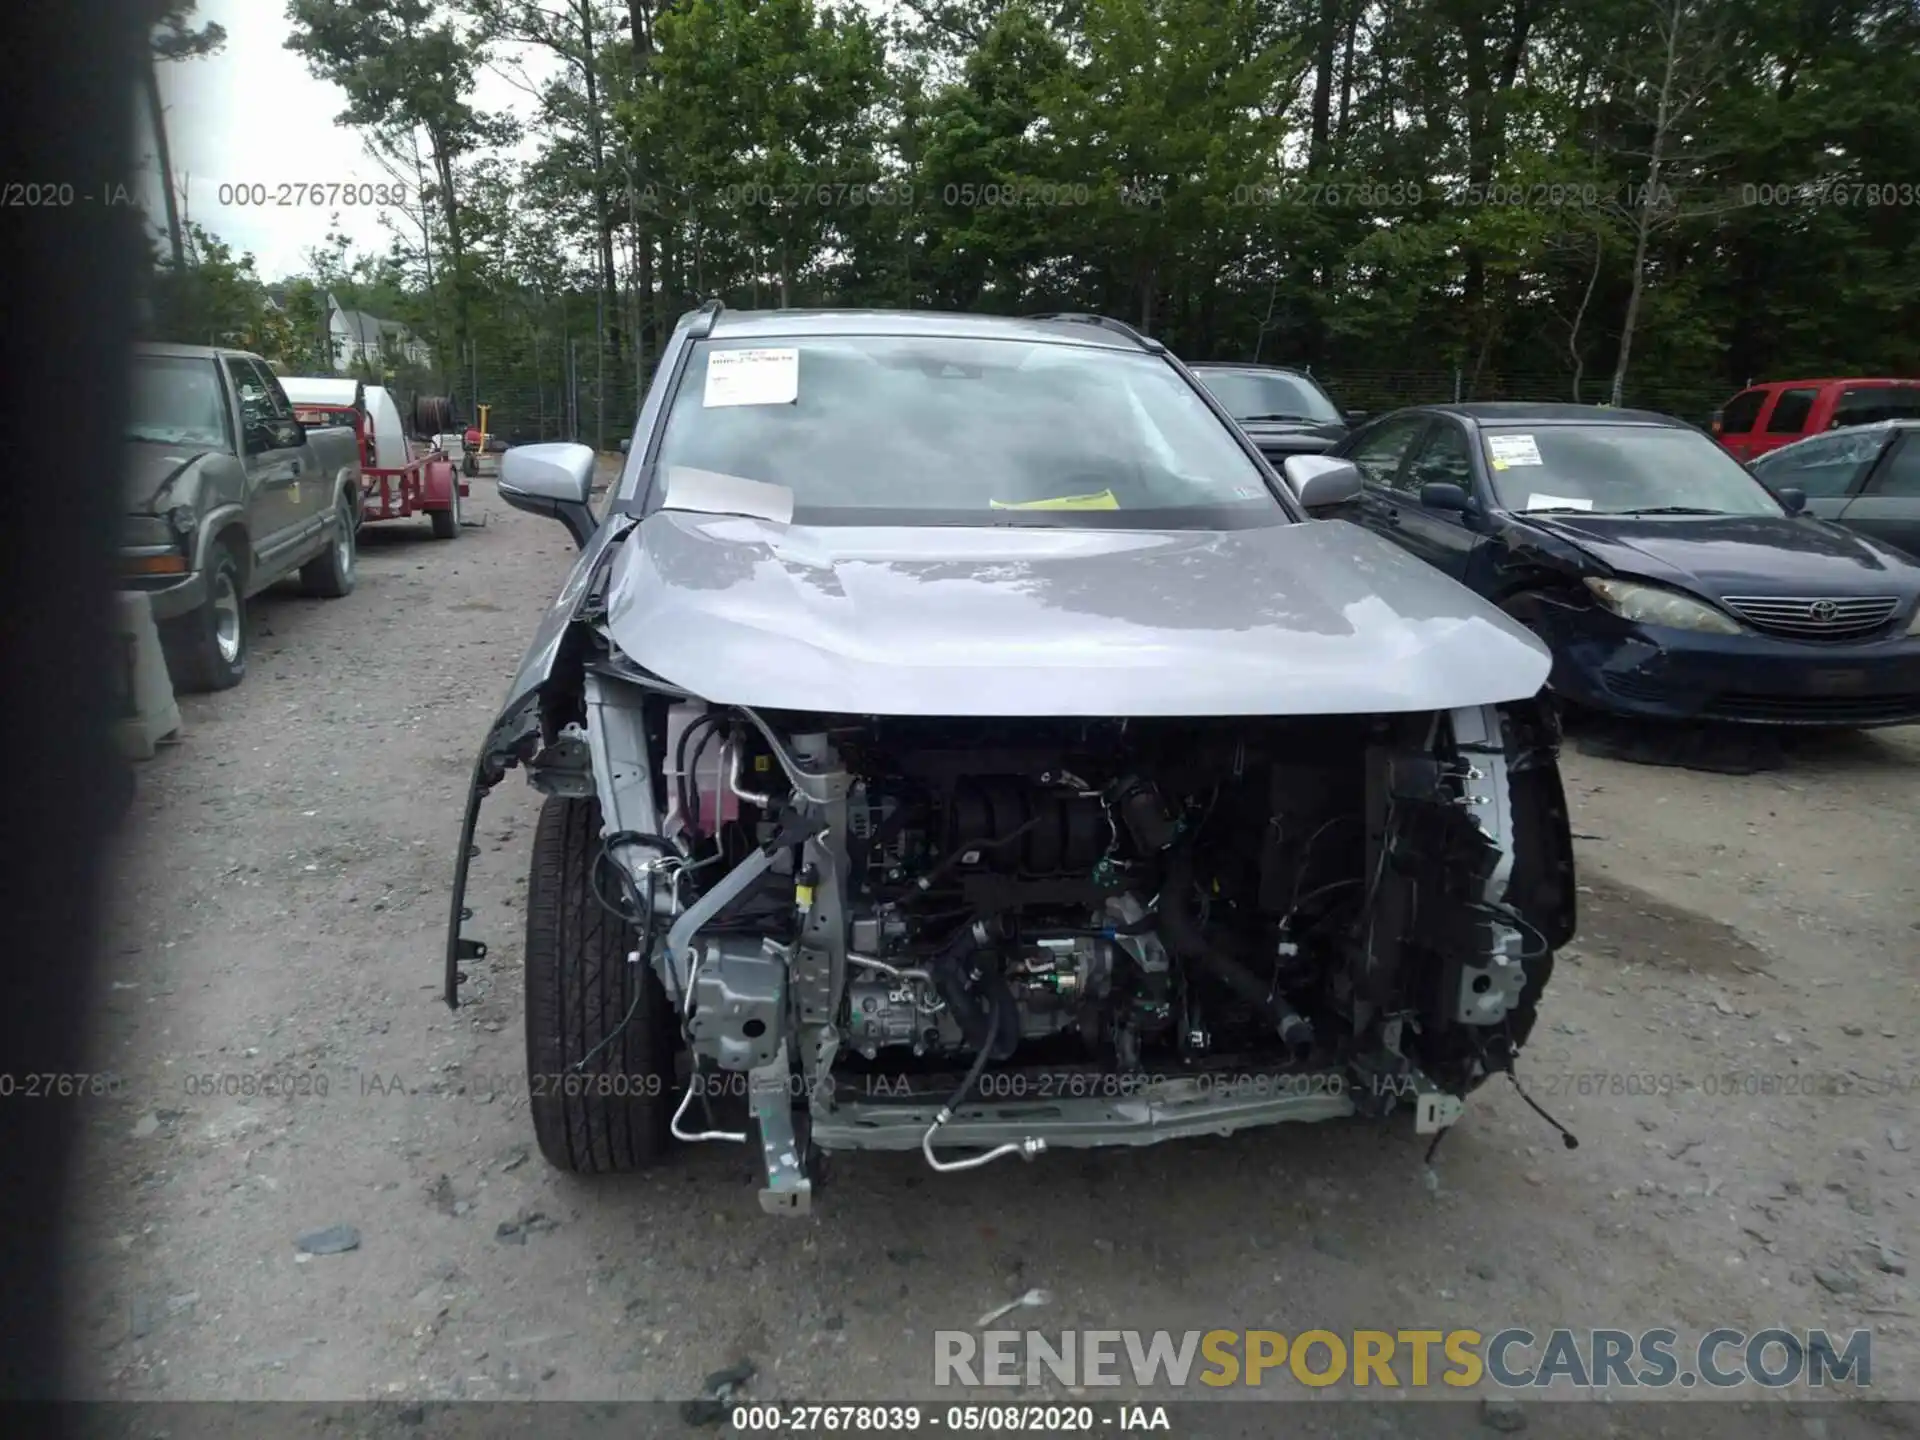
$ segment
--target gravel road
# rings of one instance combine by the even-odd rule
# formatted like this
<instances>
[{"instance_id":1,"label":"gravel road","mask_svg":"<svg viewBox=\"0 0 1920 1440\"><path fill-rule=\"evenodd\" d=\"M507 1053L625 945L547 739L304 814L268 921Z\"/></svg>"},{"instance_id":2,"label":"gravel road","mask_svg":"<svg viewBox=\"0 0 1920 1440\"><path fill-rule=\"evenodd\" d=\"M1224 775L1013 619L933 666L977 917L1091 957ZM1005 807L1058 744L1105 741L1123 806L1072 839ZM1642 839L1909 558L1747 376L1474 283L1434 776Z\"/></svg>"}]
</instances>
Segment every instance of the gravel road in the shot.
<instances>
[{"instance_id":1,"label":"gravel road","mask_svg":"<svg viewBox=\"0 0 1920 1440\"><path fill-rule=\"evenodd\" d=\"M685 1398L715 1369L751 1360L753 1398L932 1397L932 1338L1035 1286L1054 1297L1029 1323L1058 1328L1669 1326L1872 1326L1875 1393L1920 1399L1912 1254L1920 1243L1915 1137L1920 1135L1920 729L1802 742L1784 769L1736 778L1565 756L1581 859L1582 933L1561 962L1523 1072L1581 1145L1571 1152L1505 1083L1485 1089L1427 1168L1411 1127L1299 1126L1123 1153L1065 1153L939 1178L915 1156L842 1157L808 1219L764 1218L753 1156L741 1147L699 1146L646 1175L587 1183L556 1174L535 1153L523 1092L518 970L528 845L539 798L515 774L483 809L469 932L490 942L455 1016L438 999L447 887L470 760L516 660L574 553L560 526L508 511L481 480L458 541L436 544L410 525L368 528L357 593L341 603L268 596L250 678L237 692L182 699L185 737L145 766L119 873L93 1069L122 1077L117 1093L85 1101L88 1146L74 1247L75 1392L119 1399ZM247 1095L248 1076L289 1071L327 1093ZM355 1248L307 1256L295 1239L337 1225Z\"/></svg>"}]
</instances>

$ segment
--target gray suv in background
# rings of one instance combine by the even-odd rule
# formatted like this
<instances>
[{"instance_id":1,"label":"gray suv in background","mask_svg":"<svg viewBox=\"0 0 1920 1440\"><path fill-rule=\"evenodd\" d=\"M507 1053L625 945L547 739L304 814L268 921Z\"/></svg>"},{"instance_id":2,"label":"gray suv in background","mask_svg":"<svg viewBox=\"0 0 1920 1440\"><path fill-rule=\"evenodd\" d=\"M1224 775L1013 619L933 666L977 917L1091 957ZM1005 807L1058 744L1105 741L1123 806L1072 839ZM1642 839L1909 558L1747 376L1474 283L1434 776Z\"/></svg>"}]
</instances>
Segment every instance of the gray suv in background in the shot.
<instances>
[{"instance_id":1,"label":"gray suv in background","mask_svg":"<svg viewBox=\"0 0 1920 1440\"><path fill-rule=\"evenodd\" d=\"M119 558L123 587L148 592L176 689L205 691L229 688L244 678L248 652L247 599L296 571L309 594L340 598L353 589L360 465L355 433L348 427L309 430L298 420L280 383L262 358L240 351L187 345L146 345L135 350L126 437Z\"/></svg>"}]
</instances>

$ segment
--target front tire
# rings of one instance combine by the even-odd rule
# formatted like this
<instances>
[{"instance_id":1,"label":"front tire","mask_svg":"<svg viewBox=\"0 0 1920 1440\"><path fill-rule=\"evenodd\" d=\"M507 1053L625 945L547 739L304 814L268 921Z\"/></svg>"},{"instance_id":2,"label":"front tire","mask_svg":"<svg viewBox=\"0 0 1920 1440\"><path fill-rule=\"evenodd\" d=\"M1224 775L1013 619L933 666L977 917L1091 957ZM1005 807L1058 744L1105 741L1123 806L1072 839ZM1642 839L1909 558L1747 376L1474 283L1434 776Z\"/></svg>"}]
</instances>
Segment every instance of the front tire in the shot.
<instances>
[{"instance_id":1,"label":"front tire","mask_svg":"<svg viewBox=\"0 0 1920 1440\"><path fill-rule=\"evenodd\" d=\"M325 552L307 563L300 571L301 582L307 594L323 598L344 598L354 589L357 554L357 530L355 512L351 499L343 495L339 503L335 533Z\"/></svg>"},{"instance_id":2,"label":"front tire","mask_svg":"<svg viewBox=\"0 0 1920 1440\"><path fill-rule=\"evenodd\" d=\"M225 541L216 541L207 560L208 598L195 611L166 622L160 627L163 649L175 689L185 693L213 692L236 687L245 676L250 646L250 630L243 575L239 559Z\"/></svg>"},{"instance_id":3,"label":"front tire","mask_svg":"<svg viewBox=\"0 0 1920 1440\"><path fill-rule=\"evenodd\" d=\"M594 897L591 878L601 850L601 809L593 799L550 797L543 804L532 847L524 962L526 1042L531 1112L540 1153L555 1167L576 1173L609 1173L637 1169L658 1159L668 1147L674 1092L676 1028L670 1002L650 964L627 961L638 940L632 927L614 918Z\"/></svg>"}]
</instances>

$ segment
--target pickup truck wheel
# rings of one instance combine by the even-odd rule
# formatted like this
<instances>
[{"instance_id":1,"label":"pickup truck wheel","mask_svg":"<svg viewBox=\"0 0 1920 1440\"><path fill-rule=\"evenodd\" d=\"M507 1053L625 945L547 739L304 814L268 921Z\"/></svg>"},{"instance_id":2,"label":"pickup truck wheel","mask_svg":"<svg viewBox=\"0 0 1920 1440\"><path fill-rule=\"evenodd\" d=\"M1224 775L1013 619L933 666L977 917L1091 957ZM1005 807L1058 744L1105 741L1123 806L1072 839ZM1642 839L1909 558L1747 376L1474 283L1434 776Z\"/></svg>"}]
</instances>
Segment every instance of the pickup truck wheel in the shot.
<instances>
[{"instance_id":1,"label":"pickup truck wheel","mask_svg":"<svg viewBox=\"0 0 1920 1440\"><path fill-rule=\"evenodd\" d=\"M299 572L305 593L323 598L341 598L351 594L355 583L357 540L354 508L350 497L343 495L339 503L335 532L325 552L307 563Z\"/></svg>"},{"instance_id":2,"label":"pickup truck wheel","mask_svg":"<svg viewBox=\"0 0 1920 1440\"><path fill-rule=\"evenodd\" d=\"M450 477L451 491L448 509L429 511L431 533L435 539L449 540L457 537L461 526L462 510L459 477Z\"/></svg>"},{"instance_id":3,"label":"pickup truck wheel","mask_svg":"<svg viewBox=\"0 0 1920 1440\"><path fill-rule=\"evenodd\" d=\"M250 637L244 586L239 561L224 542L215 542L207 562L208 598L198 609L160 626L163 647L176 689L189 693L218 691L238 686L246 672Z\"/></svg>"},{"instance_id":4,"label":"pickup truck wheel","mask_svg":"<svg viewBox=\"0 0 1920 1440\"><path fill-rule=\"evenodd\" d=\"M675 1096L675 1026L671 1003L651 966L627 961L637 942L636 932L600 904L593 891L593 870L600 857L600 805L593 799L550 797L542 808L532 845L524 956L525 1008L529 1104L542 1156L561 1170L607 1174L642 1167L666 1151Z\"/></svg>"}]
</instances>

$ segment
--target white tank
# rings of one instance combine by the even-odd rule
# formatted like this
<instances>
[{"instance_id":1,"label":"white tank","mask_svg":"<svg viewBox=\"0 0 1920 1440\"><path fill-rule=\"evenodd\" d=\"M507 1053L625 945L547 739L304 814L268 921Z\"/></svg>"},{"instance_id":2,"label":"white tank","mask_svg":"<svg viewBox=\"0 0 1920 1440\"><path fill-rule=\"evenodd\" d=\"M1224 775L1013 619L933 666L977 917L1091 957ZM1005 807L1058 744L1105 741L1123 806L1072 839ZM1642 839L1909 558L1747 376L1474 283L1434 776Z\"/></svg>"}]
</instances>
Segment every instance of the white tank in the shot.
<instances>
[{"instance_id":1,"label":"white tank","mask_svg":"<svg viewBox=\"0 0 1920 1440\"><path fill-rule=\"evenodd\" d=\"M374 444L375 468L396 470L405 467L410 458L404 429L396 402L385 387L334 377L287 377L280 382L293 405L352 406L358 391L367 412Z\"/></svg>"}]
</instances>

